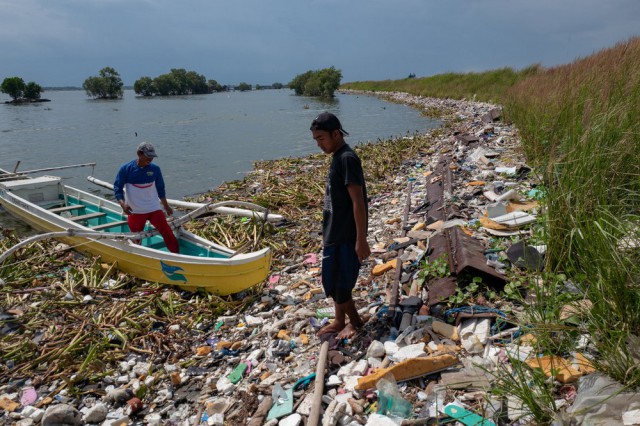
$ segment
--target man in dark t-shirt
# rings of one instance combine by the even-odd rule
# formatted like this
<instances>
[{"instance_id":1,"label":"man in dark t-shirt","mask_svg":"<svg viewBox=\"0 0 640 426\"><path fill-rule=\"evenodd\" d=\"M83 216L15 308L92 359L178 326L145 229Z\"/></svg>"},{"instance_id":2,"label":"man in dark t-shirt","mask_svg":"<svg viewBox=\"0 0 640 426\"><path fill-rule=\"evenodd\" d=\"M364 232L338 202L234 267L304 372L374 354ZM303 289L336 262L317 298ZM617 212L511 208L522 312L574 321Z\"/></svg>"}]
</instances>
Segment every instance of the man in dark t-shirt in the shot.
<instances>
[{"instance_id":1,"label":"man in dark t-shirt","mask_svg":"<svg viewBox=\"0 0 640 426\"><path fill-rule=\"evenodd\" d=\"M317 334L338 333L338 339L351 338L364 323L358 313L352 298L352 291L356 284L361 262L370 255L370 249L366 238L368 223L367 197L365 181L360 159L344 140L344 136L349 134L342 129L341 123L335 115L325 112L316 117L311 125L312 136L324 153L333 155L326 183L323 216L323 245L322 282L326 295L334 299L335 319L332 323L320 329ZM347 316L350 322L346 323Z\"/></svg>"}]
</instances>

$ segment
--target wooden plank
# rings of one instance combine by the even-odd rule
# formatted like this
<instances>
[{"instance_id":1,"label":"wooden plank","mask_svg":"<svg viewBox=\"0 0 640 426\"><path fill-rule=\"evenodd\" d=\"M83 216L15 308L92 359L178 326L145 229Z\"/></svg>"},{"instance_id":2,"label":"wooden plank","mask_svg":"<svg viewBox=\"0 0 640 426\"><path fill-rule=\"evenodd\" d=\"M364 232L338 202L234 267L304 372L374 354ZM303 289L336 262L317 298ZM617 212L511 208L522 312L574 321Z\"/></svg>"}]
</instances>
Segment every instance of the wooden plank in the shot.
<instances>
[{"instance_id":1,"label":"wooden plank","mask_svg":"<svg viewBox=\"0 0 640 426\"><path fill-rule=\"evenodd\" d=\"M96 213L91 213L83 215L75 216L69 218L70 220L75 221L79 221L86 220L99 217L106 216L106 213L102 212L94 212Z\"/></svg>"},{"instance_id":2,"label":"wooden plank","mask_svg":"<svg viewBox=\"0 0 640 426\"><path fill-rule=\"evenodd\" d=\"M54 208L49 209L49 211L56 213L57 213L74 210L77 209L82 209L86 207L83 205L69 205L67 206L66 206Z\"/></svg>"},{"instance_id":3,"label":"wooden plank","mask_svg":"<svg viewBox=\"0 0 640 426\"><path fill-rule=\"evenodd\" d=\"M128 223L125 219L124 221L120 221L107 223L99 225L91 226L90 227L91 229L96 230L100 230L107 229L113 227L125 225Z\"/></svg>"},{"instance_id":4,"label":"wooden plank","mask_svg":"<svg viewBox=\"0 0 640 426\"><path fill-rule=\"evenodd\" d=\"M460 135L456 135L456 139L461 142L467 145L474 142L478 142L480 140L477 136L469 134L464 134Z\"/></svg>"}]
</instances>

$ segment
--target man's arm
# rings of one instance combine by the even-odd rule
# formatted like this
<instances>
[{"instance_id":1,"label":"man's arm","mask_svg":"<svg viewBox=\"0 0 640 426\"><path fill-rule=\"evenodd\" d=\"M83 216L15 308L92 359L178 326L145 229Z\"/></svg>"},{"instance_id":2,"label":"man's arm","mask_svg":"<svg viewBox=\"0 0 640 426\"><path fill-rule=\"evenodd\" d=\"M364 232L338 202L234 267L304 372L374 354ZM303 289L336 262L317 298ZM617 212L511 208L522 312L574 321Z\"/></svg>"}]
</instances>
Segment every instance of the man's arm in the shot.
<instances>
[{"instance_id":1,"label":"man's arm","mask_svg":"<svg viewBox=\"0 0 640 426\"><path fill-rule=\"evenodd\" d=\"M362 186L352 183L347 186L347 189L352 202L354 216L356 227L356 245L355 249L360 263L370 255L370 249L366 237L367 233L366 224L366 208L364 201Z\"/></svg>"},{"instance_id":2,"label":"man's arm","mask_svg":"<svg viewBox=\"0 0 640 426\"><path fill-rule=\"evenodd\" d=\"M164 180L160 169L158 166L156 174L156 179L155 183L159 198L168 216L170 216L174 213L166 198L166 194Z\"/></svg>"},{"instance_id":3,"label":"man's arm","mask_svg":"<svg viewBox=\"0 0 640 426\"><path fill-rule=\"evenodd\" d=\"M114 187L114 195L117 201L123 210L123 212L127 215L131 214L131 208L127 205L125 201L124 190L124 186L126 182L126 170L124 166L119 169L117 175L113 185Z\"/></svg>"}]
</instances>

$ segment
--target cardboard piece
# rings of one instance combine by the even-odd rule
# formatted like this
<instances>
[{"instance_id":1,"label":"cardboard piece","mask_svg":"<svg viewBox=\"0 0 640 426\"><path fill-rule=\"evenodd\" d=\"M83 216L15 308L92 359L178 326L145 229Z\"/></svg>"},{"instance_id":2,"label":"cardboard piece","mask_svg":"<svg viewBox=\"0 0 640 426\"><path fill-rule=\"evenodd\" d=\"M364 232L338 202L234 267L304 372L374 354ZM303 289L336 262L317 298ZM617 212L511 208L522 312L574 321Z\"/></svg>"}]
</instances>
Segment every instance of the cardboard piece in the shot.
<instances>
[{"instance_id":1,"label":"cardboard piece","mask_svg":"<svg viewBox=\"0 0 640 426\"><path fill-rule=\"evenodd\" d=\"M374 266L372 273L372 275L377 276L383 275L386 272L390 270L395 268L397 264L397 260L396 259L392 259L386 263Z\"/></svg>"},{"instance_id":2,"label":"cardboard piece","mask_svg":"<svg viewBox=\"0 0 640 426\"><path fill-rule=\"evenodd\" d=\"M390 373L394 376L397 382L413 379L437 372L458 364L458 360L454 355L447 354L437 356L414 358L406 360L388 368L380 369L373 373L358 379L358 383L354 388L358 390L363 390L375 387L377 382L387 374Z\"/></svg>"},{"instance_id":3,"label":"cardboard piece","mask_svg":"<svg viewBox=\"0 0 640 426\"><path fill-rule=\"evenodd\" d=\"M526 364L533 368L541 369L547 377L553 377L562 383L571 383L577 381L582 374L582 373L571 366L571 362L563 358L554 356L544 356L527 360Z\"/></svg>"},{"instance_id":4,"label":"cardboard piece","mask_svg":"<svg viewBox=\"0 0 640 426\"><path fill-rule=\"evenodd\" d=\"M478 218L478 219L482 226L488 229L495 230L503 231L507 231L510 229L505 225L503 225L487 217L483 216L482 216Z\"/></svg>"},{"instance_id":5,"label":"cardboard piece","mask_svg":"<svg viewBox=\"0 0 640 426\"><path fill-rule=\"evenodd\" d=\"M491 389L491 384L485 373L480 368L472 367L466 367L459 370L452 370L441 373L441 379L439 384L451 389L464 389L483 390L487 391Z\"/></svg>"}]
</instances>

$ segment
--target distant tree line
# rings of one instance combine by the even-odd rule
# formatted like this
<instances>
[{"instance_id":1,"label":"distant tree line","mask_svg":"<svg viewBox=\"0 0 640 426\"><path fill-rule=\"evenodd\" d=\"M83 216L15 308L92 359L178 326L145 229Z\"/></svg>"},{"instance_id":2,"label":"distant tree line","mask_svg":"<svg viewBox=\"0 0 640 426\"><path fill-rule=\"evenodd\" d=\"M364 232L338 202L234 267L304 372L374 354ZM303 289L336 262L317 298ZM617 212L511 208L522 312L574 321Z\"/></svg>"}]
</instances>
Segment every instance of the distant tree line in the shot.
<instances>
[{"instance_id":1,"label":"distant tree line","mask_svg":"<svg viewBox=\"0 0 640 426\"><path fill-rule=\"evenodd\" d=\"M228 87L220 85L216 80L207 80L205 76L194 71L188 71L181 68L179 69L173 69L168 73L153 78L146 76L135 81L134 86L135 93L144 96L151 96L156 95L160 96L206 94L223 91Z\"/></svg>"},{"instance_id":2,"label":"distant tree line","mask_svg":"<svg viewBox=\"0 0 640 426\"><path fill-rule=\"evenodd\" d=\"M321 97L328 98L333 97L335 92L339 87L342 76L341 71L332 66L332 67L314 71L309 71L298 75L288 84L289 88L293 89L297 95L315 97Z\"/></svg>"},{"instance_id":3,"label":"distant tree line","mask_svg":"<svg viewBox=\"0 0 640 426\"><path fill-rule=\"evenodd\" d=\"M206 94L230 90L229 86L221 85L216 80L206 80L205 76L189 70L181 69L172 69L167 73L154 78L146 76L135 81L133 88L136 94L144 96L160 96ZM98 75L88 77L83 83L82 88L88 96L100 99L117 99L122 98L124 91L124 84L118 72L113 67L105 67L99 71ZM30 100L39 100L43 88L34 82L25 83L20 77L5 78L0 88L1 91L10 95L15 101L23 99ZM322 73L319 79L324 90L334 86L327 83L328 76L335 79L335 68L307 73L305 77L310 73ZM281 89L287 86L277 82L269 86L263 86L256 84L255 89L260 90L269 88ZM233 88L239 91L252 91L252 84L242 82ZM338 70L337 81L331 93L338 87L341 76ZM310 96L320 96L312 94L307 90L304 94ZM317 77L312 77L311 82L319 81Z\"/></svg>"},{"instance_id":4,"label":"distant tree line","mask_svg":"<svg viewBox=\"0 0 640 426\"><path fill-rule=\"evenodd\" d=\"M7 94L12 97L14 102L18 102L22 100L29 101L35 101L39 100L43 91L44 91L40 85L32 81L25 84L23 78L17 77L11 77L5 78L0 86L0 91Z\"/></svg>"},{"instance_id":5,"label":"distant tree line","mask_svg":"<svg viewBox=\"0 0 640 426\"><path fill-rule=\"evenodd\" d=\"M140 78L134 82L133 89L137 95L146 96L167 96L184 95L207 94L230 90L229 86L219 84L216 80L207 80L205 76L194 71L188 71L182 68L174 68L169 72L153 78L146 76ZM123 96L123 83L117 71L110 67L105 67L99 72L99 76L90 77L85 80L83 86L88 96L104 99L116 99ZM234 88L239 91L250 91L253 87L248 83L242 82ZM273 83L272 88L280 89L285 86L281 83ZM256 91L270 86L256 85Z\"/></svg>"},{"instance_id":6,"label":"distant tree line","mask_svg":"<svg viewBox=\"0 0 640 426\"><path fill-rule=\"evenodd\" d=\"M270 85L264 85L256 84L255 86L255 90L275 89L281 89L285 87L282 83L277 82Z\"/></svg>"}]
</instances>

